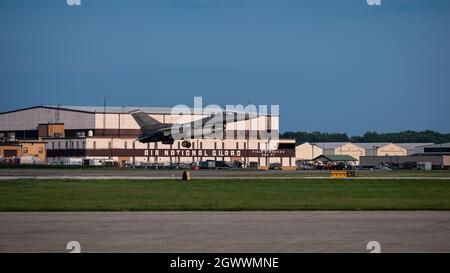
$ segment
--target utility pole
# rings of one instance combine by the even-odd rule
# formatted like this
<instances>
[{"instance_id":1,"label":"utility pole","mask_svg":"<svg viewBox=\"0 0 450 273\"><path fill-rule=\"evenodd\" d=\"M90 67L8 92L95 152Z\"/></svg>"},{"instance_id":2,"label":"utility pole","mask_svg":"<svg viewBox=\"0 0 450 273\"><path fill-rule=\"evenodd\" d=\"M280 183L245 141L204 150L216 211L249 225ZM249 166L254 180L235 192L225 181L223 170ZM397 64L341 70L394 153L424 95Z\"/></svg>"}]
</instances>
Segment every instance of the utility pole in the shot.
<instances>
[{"instance_id":1,"label":"utility pole","mask_svg":"<svg viewBox=\"0 0 450 273\"><path fill-rule=\"evenodd\" d=\"M251 110L252 100L251 96L249 97L248 106L249 118L247 122L249 122L249 129L247 133L247 144L246 146L247 150L246 152L247 156L246 160L247 168L250 164L249 155L249 147L250 133L252 128L251 127Z\"/></svg>"},{"instance_id":2,"label":"utility pole","mask_svg":"<svg viewBox=\"0 0 450 273\"><path fill-rule=\"evenodd\" d=\"M106 136L106 131L105 133L106 129L106 97L104 97L104 109L103 124L103 136Z\"/></svg>"},{"instance_id":3,"label":"utility pole","mask_svg":"<svg viewBox=\"0 0 450 273\"><path fill-rule=\"evenodd\" d=\"M59 102L57 105L57 108L55 112L55 123L59 123L60 121L60 109L61 105Z\"/></svg>"}]
</instances>

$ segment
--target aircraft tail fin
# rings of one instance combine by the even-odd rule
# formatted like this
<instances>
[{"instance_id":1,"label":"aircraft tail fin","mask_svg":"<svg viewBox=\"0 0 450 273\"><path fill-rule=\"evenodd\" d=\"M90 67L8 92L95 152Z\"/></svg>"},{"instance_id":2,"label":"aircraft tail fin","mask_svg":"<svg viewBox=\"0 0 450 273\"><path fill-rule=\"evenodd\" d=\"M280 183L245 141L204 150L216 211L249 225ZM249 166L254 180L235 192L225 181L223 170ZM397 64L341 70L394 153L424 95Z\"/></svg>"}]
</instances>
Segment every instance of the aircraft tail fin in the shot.
<instances>
[{"instance_id":1,"label":"aircraft tail fin","mask_svg":"<svg viewBox=\"0 0 450 273\"><path fill-rule=\"evenodd\" d=\"M141 128L142 129L151 127L157 125L161 124L160 122L155 119L151 117L147 114L139 110L131 112L130 112L132 116Z\"/></svg>"}]
</instances>

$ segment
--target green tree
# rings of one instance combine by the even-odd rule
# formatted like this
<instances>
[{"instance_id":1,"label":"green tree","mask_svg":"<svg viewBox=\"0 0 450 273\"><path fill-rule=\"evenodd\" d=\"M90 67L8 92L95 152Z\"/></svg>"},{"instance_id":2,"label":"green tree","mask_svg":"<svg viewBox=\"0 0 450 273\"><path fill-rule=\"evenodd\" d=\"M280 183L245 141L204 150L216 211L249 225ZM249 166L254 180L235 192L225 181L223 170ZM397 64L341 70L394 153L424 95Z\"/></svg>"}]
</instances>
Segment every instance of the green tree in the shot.
<instances>
[{"instance_id":1,"label":"green tree","mask_svg":"<svg viewBox=\"0 0 450 273\"><path fill-rule=\"evenodd\" d=\"M336 133L320 132L316 131L312 132L306 132L302 131L296 132L286 132L280 135L280 138L291 139L295 139L297 144L301 144L307 142L360 142L364 143L371 142L383 142L406 143L443 143L450 142L450 133L441 133L430 130L426 130L424 131L406 131L395 133L387 133L367 132L361 136L356 136L348 137L348 135L344 133Z\"/></svg>"}]
</instances>

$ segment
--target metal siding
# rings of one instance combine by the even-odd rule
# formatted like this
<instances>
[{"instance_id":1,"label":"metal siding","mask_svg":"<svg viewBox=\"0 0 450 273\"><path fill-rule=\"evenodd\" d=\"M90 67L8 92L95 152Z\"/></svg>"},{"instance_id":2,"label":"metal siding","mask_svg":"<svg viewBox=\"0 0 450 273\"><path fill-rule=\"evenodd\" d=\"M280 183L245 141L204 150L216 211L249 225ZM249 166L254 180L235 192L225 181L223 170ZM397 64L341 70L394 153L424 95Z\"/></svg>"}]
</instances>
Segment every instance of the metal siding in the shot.
<instances>
[{"instance_id":1,"label":"metal siding","mask_svg":"<svg viewBox=\"0 0 450 273\"><path fill-rule=\"evenodd\" d=\"M26 110L1 114L0 117L0 131L29 130L36 130L39 123L47 123L60 122L65 124L65 129L93 129L95 124L94 114L84 113L71 111L59 110L59 121L56 120L58 110L54 109L40 108L35 108Z\"/></svg>"},{"instance_id":2,"label":"metal siding","mask_svg":"<svg viewBox=\"0 0 450 273\"><path fill-rule=\"evenodd\" d=\"M36 108L26 109L13 112L0 114L0 131L12 131L33 130L37 129L38 124L43 123L50 123L59 122L64 123L66 130L79 130L102 129L119 129L119 124L121 129L132 129L139 130L140 128L129 113L121 113L119 122L119 114L106 114L106 121L104 125L104 113L90 113L73 111L61 109L54 109L42 107ZM263 130L265 127L266 117L260 117L251 121L242 121L228 124L226 131L230 132L230 136L234 136L234 130L243 130L247 129L258 130L257 124L261 125ZM277 129L278 121L278 117L275 115L272 125L273 129ZM185 116L184 121L201 118L203 116ZM154 114L150 115L163 123L163 115ZM166 115L165 122L172 122L177 118ZM59 118L57 121L57 111L59 111Z\"/></svg>"}]
</instances>

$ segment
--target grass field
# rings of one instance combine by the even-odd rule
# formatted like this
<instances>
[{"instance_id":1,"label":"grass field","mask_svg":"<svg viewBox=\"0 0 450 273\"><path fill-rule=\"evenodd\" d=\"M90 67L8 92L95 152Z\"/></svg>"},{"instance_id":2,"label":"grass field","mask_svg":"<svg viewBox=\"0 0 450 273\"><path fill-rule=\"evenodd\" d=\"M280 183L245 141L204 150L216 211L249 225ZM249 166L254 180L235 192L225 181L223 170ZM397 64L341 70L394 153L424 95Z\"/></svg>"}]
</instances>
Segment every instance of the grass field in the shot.
<instances>
[{"instance_id":1,"label":"grass field","mask_svg":"<svg viewBox=\"0 0 450 273\"><path fill-rule=\"evenodd\" d=\"M28 180L0 181L0 211L173 211L192 211L205 210L209 211L268 210L450 210L450 181L426 180L306 180L211 180L183 182L179 181L157 180L146 181L140 180L103 180L99 181L61 180L44 181Z\"/></svg>"}]
</instances>

